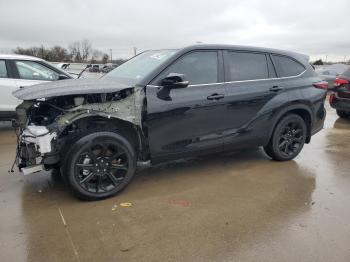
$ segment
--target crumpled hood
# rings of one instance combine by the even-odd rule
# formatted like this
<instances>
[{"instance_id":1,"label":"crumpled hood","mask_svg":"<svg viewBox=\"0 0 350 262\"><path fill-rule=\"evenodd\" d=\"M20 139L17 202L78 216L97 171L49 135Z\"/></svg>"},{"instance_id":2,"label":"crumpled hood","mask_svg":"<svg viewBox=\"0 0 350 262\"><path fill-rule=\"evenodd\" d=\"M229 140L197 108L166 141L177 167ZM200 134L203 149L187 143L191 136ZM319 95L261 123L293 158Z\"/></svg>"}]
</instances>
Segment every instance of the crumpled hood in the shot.
<instances>
[{"instance_id":1,"label":"crumpled hood","mask_svg":"<svg viewBox=\"0 0 350 262\"><path fill-rule=\"evenodd\" d=\"M30 86L24 87L20 89L13 92L13 95L17 98L23 100L32 100L42 98L47 98L61 96L83 94L106 93L116 92L124 89L131 88L132 86L124 84L109 80L105 80L103 79L80 79L62 80Z\"/></svg>"}]
</instances>

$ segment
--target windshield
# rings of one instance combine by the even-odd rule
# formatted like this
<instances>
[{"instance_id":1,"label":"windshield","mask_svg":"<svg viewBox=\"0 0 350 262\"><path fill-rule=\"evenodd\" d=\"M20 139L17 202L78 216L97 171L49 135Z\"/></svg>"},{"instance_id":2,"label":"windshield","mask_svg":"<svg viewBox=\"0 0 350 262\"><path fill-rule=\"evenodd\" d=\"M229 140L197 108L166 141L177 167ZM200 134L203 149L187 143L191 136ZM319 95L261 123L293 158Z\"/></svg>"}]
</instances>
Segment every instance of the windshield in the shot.
<instances>
[{"instance_id":1,"label":"windshield","mask_svg":"<svg viewBox=\"0 0 350 262\"><path fill-rule=\"evenodd\" d=\"M161 64L167 60L174 54L175 54L177 50L159 50L155 51L147 51L138 55L124 63L108 73L102 78L107 79L113 79L128 83L133 84L141 80L153 70Z\"/></svg>"}]
</instances>

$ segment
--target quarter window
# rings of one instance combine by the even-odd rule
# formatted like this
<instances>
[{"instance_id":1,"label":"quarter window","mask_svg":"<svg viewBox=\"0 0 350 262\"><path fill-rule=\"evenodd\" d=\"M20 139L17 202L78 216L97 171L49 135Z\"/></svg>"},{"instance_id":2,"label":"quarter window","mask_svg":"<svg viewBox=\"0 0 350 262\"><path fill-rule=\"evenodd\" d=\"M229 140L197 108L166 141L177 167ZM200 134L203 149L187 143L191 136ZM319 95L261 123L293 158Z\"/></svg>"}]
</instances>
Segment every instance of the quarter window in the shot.
<instances>
[{"instance_id":1,"label":"quarter window","mask_svg":"<svg viewBox=\"0 0 350 262\"><path fill-rule=\"evenodd\" d=\"M218 63L217 52L211 51L199 51L190 53L184 56L175 62L170 66L161 74L161 79L171 73L175 73L184 74L185 79L189 81L190 85L201 84L218 83Z\"/></svg>"},{"instance_id":2,"label":"quarter window","mask_svg":"<svg viewBox=\"0 0 350 262\"><path fill-rule=\"evenodd\" d=\"M228 59L228 73L229 81L238 81L247 80L262 79L266 79L269 77L268 72L268 67L266 58L265 54L254 53L242 52L229 52Z\"/></svg>"},{"instance_id":3,"label":"quarter window","mask_svg":"<svg viewBox=\"0 0 350 262\"><path fill-rule=\"evenodd\" d=\"M16 61L15 63L17 67L19 74L20 78L23 79L36 80L40 80L49 81L58 80L59 76L59 74L51 69L39 63L32 61Z\"/></svg>"},{"instance_id":4,"label":"quarter window","mask_svg":"<svg viewBox=\"0 0 350 262\"><path fill-rule=\"evenodd\" d=\"M5 60L0 60L0 78L6 78L8 77L6 65Z\"/></svg>"},{"instance_id":5,"label":"quarter window","mask_svg":"<svg viewBox=\"0 0 350 262\"><path fill-rule=\"evenodd\" d=\"M279 77L283 77L296 76L300 74L304 71L305 71L305 67L298 62L286 56L272 55L273 59L279 75Z\"/></svg>"}]
</instances>

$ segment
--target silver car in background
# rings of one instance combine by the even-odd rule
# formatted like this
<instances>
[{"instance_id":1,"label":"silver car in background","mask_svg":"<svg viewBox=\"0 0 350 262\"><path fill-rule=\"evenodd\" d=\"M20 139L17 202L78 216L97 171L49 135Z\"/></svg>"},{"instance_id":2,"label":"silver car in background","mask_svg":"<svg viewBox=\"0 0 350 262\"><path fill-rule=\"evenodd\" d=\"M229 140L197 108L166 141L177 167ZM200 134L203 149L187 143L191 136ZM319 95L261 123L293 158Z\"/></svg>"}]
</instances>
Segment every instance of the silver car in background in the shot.
<instances>
[{"instance_id":1,"label":"silver car in background","mask_svg":"<svg viewBox=\"0 0 350 262\"><path fill-rule=\"evenodd\" d=\"M333 87L333 83L337 76L341 73L333 69L316 69L315 71L319 74L322 79L323 80L328 82L329 89Z\"/></svg>"}]
</instances>

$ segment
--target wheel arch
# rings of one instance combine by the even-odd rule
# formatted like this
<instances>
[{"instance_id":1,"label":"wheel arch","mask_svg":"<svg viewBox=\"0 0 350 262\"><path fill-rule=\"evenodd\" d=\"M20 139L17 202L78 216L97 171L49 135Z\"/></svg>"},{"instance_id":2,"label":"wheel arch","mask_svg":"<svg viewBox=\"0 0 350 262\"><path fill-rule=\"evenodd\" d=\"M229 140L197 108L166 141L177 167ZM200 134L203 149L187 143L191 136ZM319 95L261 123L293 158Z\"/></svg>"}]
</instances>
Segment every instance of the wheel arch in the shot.
<instances>
[{"instance_id":1,"label":"wheel arch","mask_svg":"<svg viewBox=\"0 0 350 262\"><path fill-rule=\"evenodd\" d=\"M148 144L146 139L141 128L137 125L128 121L119 118L115 118L106 116L96 115L91 115L78 118L71 122L69 126L68 124L60 134L64 134L73 127L77 130L80 130L78 134L74 134L80 136L82 132L86 132L90 130L109 129L113 132L117 131L123 136L131 143L134 148L136 153L139 160L147 160L148 155Z\"/></svg>"},{"instance_id":2,"label":"wheel arch","mask_svg":"<svg viewBox=\"0 0 350 262\"><path fill-rule=\"evenodd\" d=\"M303 118L306 124L307 128L307 135L305 143L309 143L311 140L312 119L312 112L310 108L307 105L303 104L292 104L294 105L290 105L279 112L275 118L274 125L273 123L272 128L270 131L270 137L271 139L274 130L280 120L285 116L289 114L294 114L298 115Z\"/></svg>"}]
</instances>

